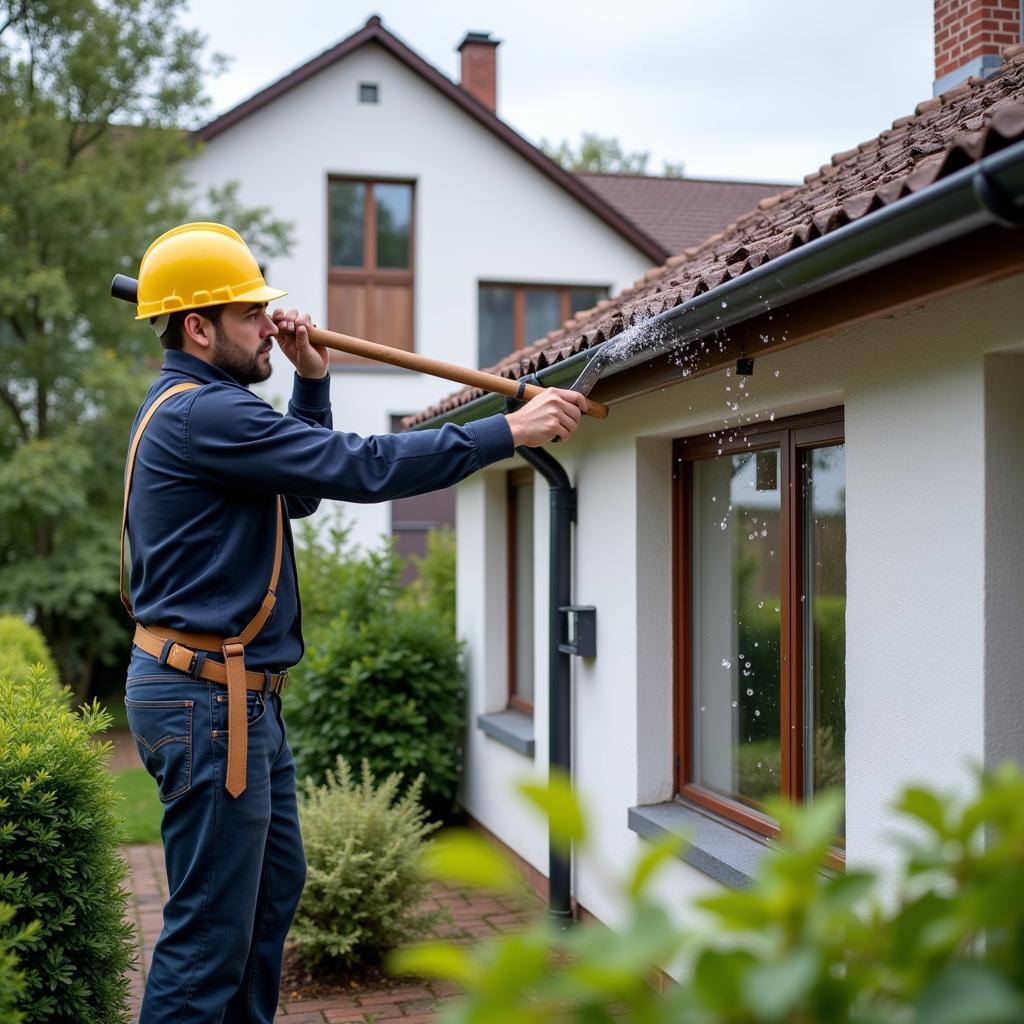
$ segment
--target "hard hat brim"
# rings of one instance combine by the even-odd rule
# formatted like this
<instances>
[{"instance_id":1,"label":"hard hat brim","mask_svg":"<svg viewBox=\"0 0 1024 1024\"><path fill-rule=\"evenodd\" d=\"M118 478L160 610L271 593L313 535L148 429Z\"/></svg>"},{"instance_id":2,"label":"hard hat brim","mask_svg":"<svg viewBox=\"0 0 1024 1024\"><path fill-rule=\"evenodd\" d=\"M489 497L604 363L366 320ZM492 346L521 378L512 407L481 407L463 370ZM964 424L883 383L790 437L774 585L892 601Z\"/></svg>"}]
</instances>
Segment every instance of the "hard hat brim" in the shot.
<instances>
[{"instance_id":1,"label":"hard hat brim","mask_svg":"<svg viewBox=\"0 0 1024 1024\"><path fill-rule=\"evenodd\" d=\"M200 305L185 306L175 309L157 313L152 312L142 315L136 315L136 320L150 320L156 315L166 315L170 312L187 312L196 309L227 305L234 303L272 302L287 295L287 291L272 288L264 284L244 291L225 299L204 302Z\"/></svg>"}]
</instances>

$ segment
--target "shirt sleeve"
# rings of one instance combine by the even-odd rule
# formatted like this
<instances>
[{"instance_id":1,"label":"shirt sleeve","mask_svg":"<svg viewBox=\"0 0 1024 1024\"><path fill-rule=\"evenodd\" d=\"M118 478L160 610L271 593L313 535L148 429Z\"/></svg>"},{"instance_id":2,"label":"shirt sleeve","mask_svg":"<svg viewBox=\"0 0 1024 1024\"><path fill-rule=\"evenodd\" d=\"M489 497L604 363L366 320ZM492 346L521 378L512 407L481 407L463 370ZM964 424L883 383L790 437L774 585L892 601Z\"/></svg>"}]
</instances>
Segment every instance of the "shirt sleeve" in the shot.
<instances>
[{"instance_id":1,"label":"shirt sleeve","mask_svg":"<svg viewBox=\"0 0 1024 1024\"><path fill-rule=\"evenodd\" d=\"M309 423L301 403L295 415L281 415L250 391L225 384L211 384L195 391L185 419L184 441L186 457L200 478L225 485L280 494L368 503L424 493L454 484L485 466L514 455L511 431L502 414L461 426L449 424L439 429L365 437L326 428L321 422Z\"/></svg>"},{"instance_id":2,"label":"shirt sleeve","mask_svg":"<svg viewBox=\"0 0 1024 1024\"><path fill-rule=\"evenodd\" d=\"M332 410L330 400L330 375L314 380L304 378L295 373L293 381L293 393L288 405L287 415L313 426L331 429L333 424ZM321 498L289 493L283 495L287 514L290 519L299 519L313 514L319 506Z\"/></svg>"}]
</instances>

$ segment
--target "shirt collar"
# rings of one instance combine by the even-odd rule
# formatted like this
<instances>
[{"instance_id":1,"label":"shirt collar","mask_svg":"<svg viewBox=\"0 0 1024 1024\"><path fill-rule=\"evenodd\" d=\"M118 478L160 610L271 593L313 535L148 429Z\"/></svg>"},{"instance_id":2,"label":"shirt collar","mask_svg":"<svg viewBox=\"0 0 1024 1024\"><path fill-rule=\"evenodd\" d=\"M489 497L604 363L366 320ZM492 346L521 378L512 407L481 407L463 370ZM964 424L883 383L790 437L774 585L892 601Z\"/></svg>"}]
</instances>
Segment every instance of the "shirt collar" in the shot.
<instances>
[{"instance_id":1,"label":"shirt collar","mask_svg":"<svg viewBox=\"0 0 1024 1024\"><path fill-rule=\"evenodd\" d=\"M204 383L228 382L240 386L244 386L226 371L214 365L180 350L166 350L161 373L183 374Z\"/></svg>"}]
</instances>

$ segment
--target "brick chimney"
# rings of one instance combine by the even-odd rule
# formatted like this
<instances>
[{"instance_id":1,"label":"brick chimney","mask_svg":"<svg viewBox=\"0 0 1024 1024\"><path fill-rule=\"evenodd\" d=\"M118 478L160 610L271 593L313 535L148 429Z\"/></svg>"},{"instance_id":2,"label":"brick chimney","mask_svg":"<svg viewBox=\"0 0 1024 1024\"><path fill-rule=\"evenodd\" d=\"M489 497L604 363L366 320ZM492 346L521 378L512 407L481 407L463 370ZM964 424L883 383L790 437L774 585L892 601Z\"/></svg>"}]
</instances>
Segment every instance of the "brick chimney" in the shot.
<instances>
[{"instance_id":1,"label":"brick chimney","mask_svg":"<svg viewBox=\"0 0 1024 1024\"><path fill-rule=\"evenodd\" d=\"M935 80L933 84L933 95L938 95L972 76L984 77L993 73L1002 63L1000 55L1003 47L1021 42L1021 0L934 0Z\"/></svg>"},{"instance_id":2,"label":"brick chimney","mask_svg":"<svg viewBox=\"0 0 1024 1024\"><path fill-rule=\"evenodd\" d=\"M468 32L457 49L461 54L460 86L492 111L496 111L496 50L501 40L492 39L489 32Z\"/></svg>"}]
</instances>

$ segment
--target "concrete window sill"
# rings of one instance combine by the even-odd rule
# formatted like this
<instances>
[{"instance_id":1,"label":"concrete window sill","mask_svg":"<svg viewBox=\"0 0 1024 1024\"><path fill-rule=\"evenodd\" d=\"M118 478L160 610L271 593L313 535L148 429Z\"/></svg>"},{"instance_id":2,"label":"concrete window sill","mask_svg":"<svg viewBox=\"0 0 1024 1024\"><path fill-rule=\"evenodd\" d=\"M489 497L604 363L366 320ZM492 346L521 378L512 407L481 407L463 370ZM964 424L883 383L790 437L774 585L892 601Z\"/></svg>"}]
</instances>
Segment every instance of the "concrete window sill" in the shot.
<instances>
[{"instance_id":1,"label":"concrete window sill","mask_svg":"<svg viewBox=\"0 0 1024 1024\"><path fill-rule=\"evenodd\" d=\"M487 735L495 740L528 757L533 758L535 749L534 738L534 725L532 717L518 710L506 710L504 711L478 715L477 726Z\"/></svg>"},{"instance_id":2,"label":"concrete window sill","mask_svg":"<svg viewBox=\"0 0 1024 1024\"><path fill-rule=\"evenodd\" d=\"M737 826L727 824L679 801L670 801L658 804L632 807L628 813L628 828L647 839L657 839L668 834L687 836L688 844L679 854L681 859L715 880L732 888L743 888L749 885L757 865L770 849L767 840Z\"/></svg>"}]
</instances>

